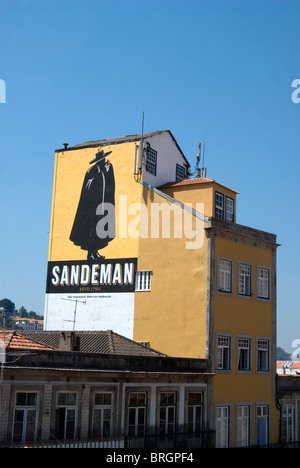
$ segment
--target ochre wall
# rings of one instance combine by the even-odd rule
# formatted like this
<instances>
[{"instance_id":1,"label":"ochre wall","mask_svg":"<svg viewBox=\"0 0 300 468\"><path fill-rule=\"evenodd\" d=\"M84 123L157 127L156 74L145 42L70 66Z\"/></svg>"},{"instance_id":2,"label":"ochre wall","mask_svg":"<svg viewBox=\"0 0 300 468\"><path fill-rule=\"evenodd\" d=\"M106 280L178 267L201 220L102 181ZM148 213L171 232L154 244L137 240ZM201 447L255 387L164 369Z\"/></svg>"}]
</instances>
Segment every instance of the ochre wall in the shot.
<instances>
[{"instance_id":1,"label":"ochre wall","mask_svg":"<svg viewBox=\"0 0 300 468\"><path fill-rule=\"evenodd\" d=\"M214 320L214 344L216 333L227 333L232 335L232 370L228 373L217 372L214 378L213 393L213 402L232 402L231 427L232 446L234 446L236 416L235 402L252 402L252 411L251 420L255 422L255 402L270 402L271 443L278 443L279 414L274 397L274 375L272 369L272 360L270 364L270 372L266 374L256 372L256 337L267 337L272 338L273 332L273 322L277 318L273 316L272 301L262 301L256 299L256 265L262 265L273 269L272 261L273 253L271 248L264 248L232 240L216 237L216 275L215 282L216 286ZM230 258L233 262L234 269L233 274L233 295L217 294L217 256ZM248 335L252 337L252 346L251 353L252 361L250 374L237 373L237 335ZM238 261L243 261L252 264L253 275L252 280L252 297L238 297ZM252 424L252 443L255 444L255 424ZM214 353L214 364L217 357ZM272 340L270 353L272 352ZM213 350L216 352L216 345Z\"/></svg>"},{"instance_id":2,"label":"ochre wall","mask_svg":"<svg viewBox=\"0 0 300 468\"><path fill-rule=\"evenodd\" d=\"M107 157L113 165L115 180L116 231L118 236L119 231L120 207L122 207L121 217L124 215L125 199L120 197L126 197L128 207L133 203L140 201L142 186L134 182L133 175L135 144L131 142L103 147L79 149L60 152L55 153L55 168L53 194L51 225L49 253L49 261L70 260L85 260L87 256L85 251L71 242L69 238L75 216L85 174L90 167L90 161L94 159L96 153L102 149L106 152L113 151ZM108 258L137 257L138 241L127 236L111 242L100 253Z\"/></svg>"},{"instance_id":3,"label":"ochre wall","mask_svg":"<svg viewBox=\"0 0 300 468\"><path fill-rule=\"evenodd\" d=\"M138 257L138 270L149 270L153 271L151 278L151 292L135 292L134 339L138 341L148 341L153 348L172 356L205 358L206 342L206 319L207 257L207 241L203 231L203 245L197 249L186 249L187 240L184 235L180 238L174 238L174 220L171 215L171 239L140 239ZM150 202L171 204L157 194L144 188L143 199L148 206ZM204 228L204 223L199 221L200 230Z\"/></svg>"}]
</instances>

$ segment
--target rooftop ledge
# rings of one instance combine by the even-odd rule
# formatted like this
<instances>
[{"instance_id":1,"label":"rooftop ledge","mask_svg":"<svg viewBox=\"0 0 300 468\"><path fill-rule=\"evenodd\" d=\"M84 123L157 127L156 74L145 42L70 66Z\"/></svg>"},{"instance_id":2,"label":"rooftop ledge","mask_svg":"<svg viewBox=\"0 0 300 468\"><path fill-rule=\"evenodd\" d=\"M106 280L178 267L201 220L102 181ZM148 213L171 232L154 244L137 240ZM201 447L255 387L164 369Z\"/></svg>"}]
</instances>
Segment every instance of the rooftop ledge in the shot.
<instances>
[{"instance_id":1,"label":"rooftop ledge","mask_svg":"<svg viewBox=\"0 0 300 468\"><path fill-rule=\"evenodd\" d=\"M258 239L263 241L272 243L278 246L281 245L276 243L277 237L276 235L271 233L260 230L246 226L237 224L232 222L229 222L212 217L209 216L206 229L218 229L228 231L231 233L234 233Z\"/></svg>"}]
</instances>

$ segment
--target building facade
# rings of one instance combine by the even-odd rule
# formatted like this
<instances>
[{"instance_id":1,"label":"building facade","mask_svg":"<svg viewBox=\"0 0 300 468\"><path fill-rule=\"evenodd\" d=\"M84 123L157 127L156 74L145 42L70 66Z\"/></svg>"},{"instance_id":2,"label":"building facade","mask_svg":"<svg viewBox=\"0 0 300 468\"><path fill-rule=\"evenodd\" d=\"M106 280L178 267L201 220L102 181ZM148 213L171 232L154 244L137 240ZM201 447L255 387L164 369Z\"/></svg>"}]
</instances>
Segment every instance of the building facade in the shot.
<instances>
[{"instance_id":1,"label":"building facade","mask_svg":"<svg viewBox=\"0 0 300 468\"><path fill-rule=\"evenodd\" d=\"M189 164L170 131L163 131L114 139L89 142L56 151L45 309L45 330L102 330L109 329L156 349L168 356L206 359L211 373L215 374L212 389L212 429L216 430L216 444L220 447L259 445L277 442L279 437L279 413L276 404L276 235L237 224L237 192L207 177L191 179Z\"/></svg>"},{"instance_id":2,"label":"building facade","mask_svg":"<svg viewBox=\"0 0 300 468\"><path fill-rule=\"evenodd\" d=\"M7 349L6 361L2 368L0 392L0 447L70 447L111 448L210 447L214 447L214 432L207 429L211 424L211 381L213 376L208 370L207 361L184 358L170 358L109 332L72 334L64 331L59 338L60 349L48 347L21 334L14 332ZM57 332L42 332L37 337L45 343L58 344ZM101 349L111 349L107 354L82 352L81 348L94 349L97 342ZM131 352L131 354L116 354L113 347L104 343L108 340L114 344L119 353ZM71 350L78 339L81 343L76 352Z\"/></svg>"}]
</instances>

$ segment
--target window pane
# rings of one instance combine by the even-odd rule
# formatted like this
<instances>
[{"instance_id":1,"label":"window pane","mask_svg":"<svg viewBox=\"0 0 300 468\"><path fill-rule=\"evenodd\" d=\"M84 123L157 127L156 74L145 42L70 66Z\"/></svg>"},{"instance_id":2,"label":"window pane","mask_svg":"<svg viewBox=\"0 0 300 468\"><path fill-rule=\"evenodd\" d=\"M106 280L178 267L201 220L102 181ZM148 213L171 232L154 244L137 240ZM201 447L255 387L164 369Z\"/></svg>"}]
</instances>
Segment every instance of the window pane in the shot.
<instances>
[{"instance_id":1,"label":"window pane","mask_svg":"<svg viewBox=\"0 0 300 468\"><path fill-rule=\"evenodd\" d=\"M251 266L249 265L241 264L239 270L239 294L250 295L251 293Z\"/></svg>"},{"instance_id":2,"label":"window pane","mask_svg":"<svg viewBox=\"0 0 300 468\"><path fill-rule=\"evenodd\" d=\"M27 406L36 406L37 402L37 394L35 393L27 393Z\"/></svg>"},{"instance_id":3,"label":"window pane","mask_svg":"<svg viewBox=\"0 0 300 468\"><path fill-rule=\"evenodd\" d=\"M218 347L217 352L217 368L226 370L230 369L230 337L224 337L220 336L222 337L218 337L218 341L217 346Z\"/></svg>"},{"instance_id":4,"label":"window pane","mask_svg":"<svg viewBox=\"0 0 300 468\"><path fill-rule=\"evenodd\" d=\"M156 176L157 158L157 152L151 148L149 147L147 148L146 159L146 171L150 173L155 176Z\"/></svg>"},{"instance_id":5,"label":"window pane","mask_svg":"<svg viewBox=\"0 0 300 468\"><path fill-rule=\"evenodd\" d=\"M57 404L60 406L75 406L77 401L77 394L75 393L58 393L57 398Z\"/></svg>"},{"instance_id":6,"label":"window pane","mask_svg":"<svg viewBox=\"0 0 300 468\"><path fill-rule=\"evenodd\" d=\"M56 438L60 439L64 439L64 431L65 419L65 415L66 409L64 408L60 408L56 410L56 417L55 432Z\"/></svg>"},{"instance_id":7,"label":"window pane","mask_svg":"<svg viewBox=\"0 0 300 468\"><path fill-rule=\"evenodd\" d=\"M66 431L65 439L73 439L75 434L75 409L68 409L67 412Z\"/></svg>"},{"instance_id":8,"label":"window pane","mask_svg":"<svg viewBox=\"0 0 300 468\"><path fill-rule=\"evenodd\" d=\"M215 217L219 219L223 219L224 209L224 195L217 192L215 194Z\"/></svg>"},{"instance_id":9,"label":"window pane","mask_svg":"<svg viewBox=\"0 0 300 468\"><path fill-rule=\"evenodd\" d=\"M188 395L188 404L201 404L202 402L202 392L190 392Z\"/></svg>"},{"instance_id":10,"label":"window pane","mask_svg":"<svg viewBox=\"0 0 300 468\"><path fill-rule=\"evenodd\" d=\"M15 413L14 425L13 440L15 442L22 442L23 427L24 411L25 410L16 410Z\"/></svg>"},{"instance_id":11,"label":"window pane","mask_svg":"<svg viewBox=\"0 0 300 468\"><path fill-rule=\"evenodd\" d=\"M28 394L24 393L17 393L16 398L16 405L19 406L26 406L26 395Z\"/></svg>"},{"instance_id":12,"label":"window pane","mask_svg":"<svg viewBox=\"0 0 300 468\"><path fill-rule=\"evenodd\" d=\"M138 271L137 273L136 271L135 289L138 291L148 291L152 288L150 288L151 278L151 272L149 271Z\"/></svg>"},{"instance_id":13,"label":"window pane","mask_svg":"<svg viewBox=\"0 0 300 468\"><path fill-rule=\"evenodd\" d=\"M36 417L36 410L28 410L27 412L26 431L26 440L27 442L34 441L35 437Z\"/></svg>"},{"instance_id":14,"label":"window pane","mask_svg":"<svg viewBox=\"0 0 300 468\"><path fill-rule=\"evenodd\" d=\"M259 407L258 409L257 426L257 443L260 445L264 445L268 443L268 424L267 407L265 406L263 407Z\"/></svg>"},{"instance_id":15,"label":"window pane","mask_svg":"<svg viewBox=\"0 0 300 468\"><path fill-rule=\"evenodd\" d=\"M242 338L238 339L238 369L241 370L249 370L250 368L250 340L245 338Z\"/></svg>"},{"instance_id":16,"label":"window pane","mask_svg":"<svg viewBox=\"0 0 300 468\"><path fill-rule=\"evenodd\" d=\"M76 405L77 400L76 396L77 397L76 393L68 393L67 396L67 404L72 406L75 405Z\"/></svg>"},{"instance_id":17,"label":"window pane","mask_svg":"<svg viewBox=\"0 0 300 468\"><path fill-rule=\"evenodd\" d=\"M228 197L226 197L226 220L229 221L233 221L234 219L234 200Z\"/></svg>"},{"instance_id":18,"label":"window pane","mask_svg":"<svg viewBox=\"0 0 300 468\"><path fill-rule=\"evenodd\" d=\"M111 410L107 409L105 410L103 410L103 437L110 437L111 433Z\"/></svg>"},{"instance_id":19,"label":"window pane","mask_svg":"<svg viewBox=\"0 0 300 468\"><path fill-rule=\"evenodd\" d=\"M217 419L216 424L216 446L219 448L226 448L228 447L229 435L229 408L227 407L220 407L216 409L216 415Z\"/></svg>"},{"instance_id":20,"label":"window pane","mask_svg":"<svg viewBox=\"0 0 300 468\"><path fill-rule=\"evenodd\" d=\"M184 179L185 175L185 168L182 166L178 164L176 164L176 181L180 181Z\"/></svg>"},{"instance_id":21,"label":"window pane","mask_svg":"<svg viewBox=\"0 0 300 468\"><path fill-rule=\"evenodd\" d=\"M258 271L258 296L262 298L269 298L269 269L259 268Z\"/></svg>"},{"instance_id":22,"label":"window pane","mask_svg":"<svg viewBox=\"0 0 300 468\"><path fill-rule=\"evenodd\" d=\"M249 445L249 407L247 406L237 407L237 446L240 447L244 447Z\"/></svg>"},{"instance_id":23,"label":"window pane","mask_svg":"<svg viewBox=\"0 0 300 468\"><path fill-rule=\"evenodd\" d=\"M111 399L112 395L109 393L99 393L95 395L95 405L111 405Z\"/></svg>"},{"instance_id":24,"label":"window pane","mask_svg":"<svg viewBox=\"0 0 300 468\"><path fill-rule=\"evenodd\" d=\"M165 433L166 416L167 408L165 407L161 407L160 410L160 432L161 434Z\"/></svg>"},{"instance_id":25,"label":"window pane","mask_svg":"<svg viewBox=\"0 0 300 468\"><path fill-rule=\"evenodd\" d=\"M219 277L218 288L223 291L230 292L231 292L231 284L232 284L231 280L231 276L232 266L231 261L221 260L219 260Z\"/></svg>"}]
</instances>

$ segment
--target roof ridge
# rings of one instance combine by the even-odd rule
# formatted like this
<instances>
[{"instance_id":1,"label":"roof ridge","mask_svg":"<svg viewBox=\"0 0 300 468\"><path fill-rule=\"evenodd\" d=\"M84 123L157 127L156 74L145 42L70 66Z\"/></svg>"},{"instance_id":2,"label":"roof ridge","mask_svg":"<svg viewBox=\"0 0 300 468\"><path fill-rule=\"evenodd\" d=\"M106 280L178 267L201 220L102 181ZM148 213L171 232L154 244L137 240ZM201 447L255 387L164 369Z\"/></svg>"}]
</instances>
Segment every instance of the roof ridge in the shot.
<instances>
[{"instance_id":1,"label":"roof ridge","mask_svg":"<svg viewBox=\"0 0 300 468\"><path fill-rule=\"evenodd\" d=\"M124 136L109 138L104 139L92 140L77 144L70 146L66 148L62 148L55 151L66 151L85 147L102 146L113 144L117 144L119 143L128 141L128 142L140 140L142 134L136 134L124 135ZM147 133L143 133L143 138L147 138L161 133L168 132L172 135L169 129L159 130Z\"/></svg>"},{"instance_id":2,"label":"roof ridge","mask_svg":"<svg viewBox=\"0 0 300 468\"><path fill-rule=\"evenodd\" d=\"M194 184L209 183L216 182L215 179L213 179L205 177L200 177L202 178L197 178L183 179L179 181L172 181L164 184L158 187L158 189L170 187L174 186L178 186L185 185Z\"/></svg>"},{"instance_id":3,"label":"roof ridge","mask_svg":"<svg viewBox=\"0 0 300 468\"><path fill-rule=\"evenodd\" d=\"M115 348L114 344L113 335L114 332L111 330L109 330L107 331L108 335L109 347L112 352L115 353Z\"/></svg>"},{"instance_id":4,"label":"roof ridge","mask_svg":"<svg viewBox=\"0 0 300 468\"><path fill-rule=\"evenodd\" d=\"M139 141L143 137L144 139L147 138L164 133L168 133L188 165L191 166L189 162L171 131L168 128L163 130L159 130L151 132L140 134L135 134L99 140L93 140L66 147L62 148L56 150L56 152L64 152L92 147L107 146L111 145L124 143L128 142Z\"/></svg>"},{"instance_id":5,"label":"roof ridge","mask_svg":"<svg viewBox=\"0 0 300 468\"><path fill-rule=\"evenodd\" d=\"M159 351L158 351L153 348L152 348L134 340L123 335L118 334L118 333L111 330L110 331L111 333L116 336L127 342L133 343L137 346L143 349L147 348L146 349L151 351L156 354L165 355Z\"/></svg>"}]
</instances>

